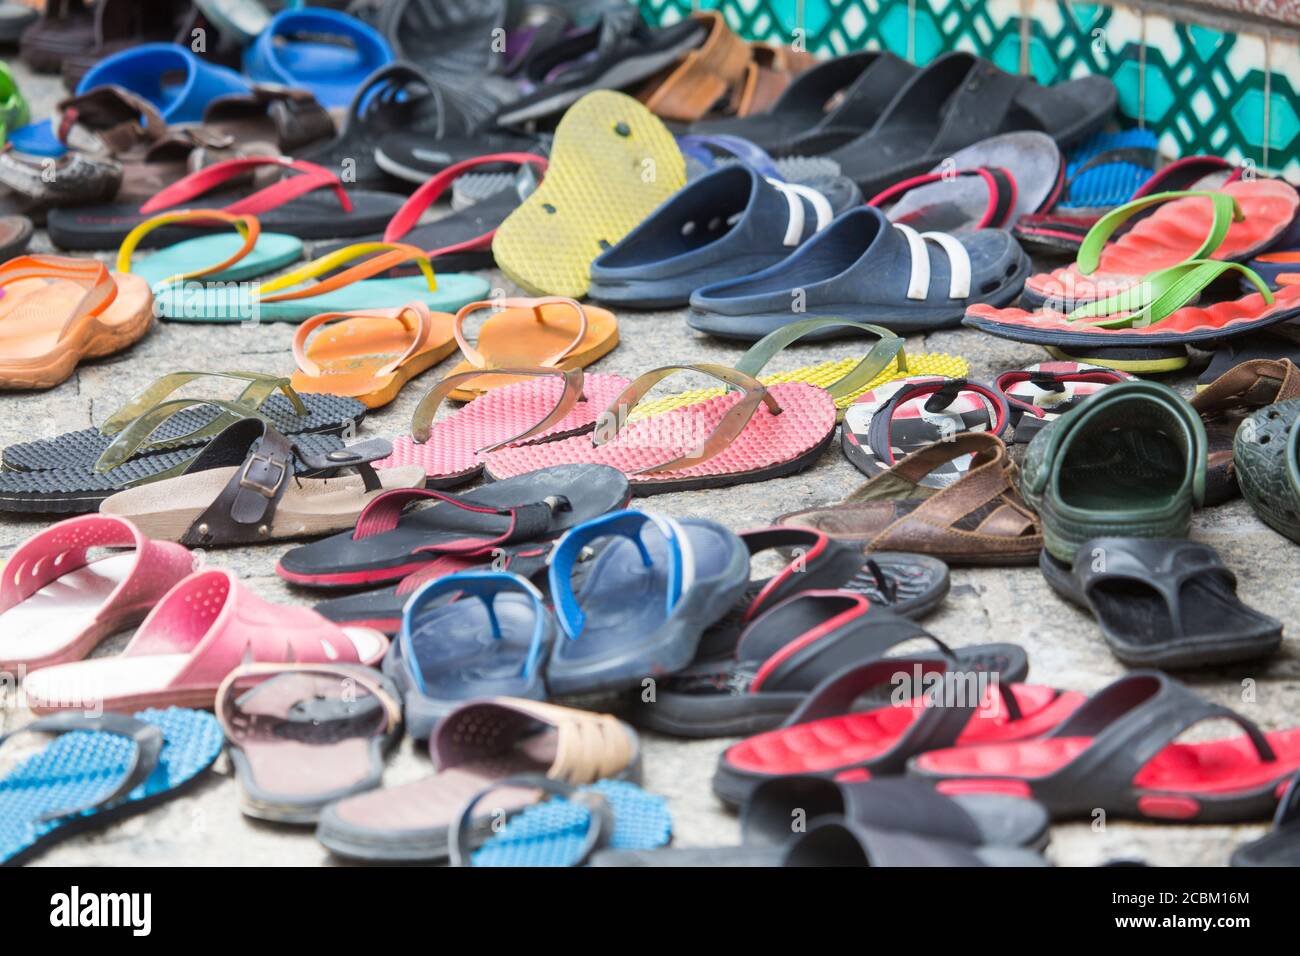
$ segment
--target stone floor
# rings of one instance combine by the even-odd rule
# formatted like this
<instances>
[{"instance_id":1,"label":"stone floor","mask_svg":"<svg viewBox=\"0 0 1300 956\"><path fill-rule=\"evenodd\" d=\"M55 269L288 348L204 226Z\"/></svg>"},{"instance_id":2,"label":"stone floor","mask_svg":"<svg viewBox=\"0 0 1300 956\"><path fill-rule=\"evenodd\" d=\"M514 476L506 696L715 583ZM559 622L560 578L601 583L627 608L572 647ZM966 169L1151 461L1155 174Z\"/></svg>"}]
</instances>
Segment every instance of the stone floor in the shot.
<instances>
[{"instance_id":1,"label":"stone floor","mask_svg":"<svg viewBox=\"0 0 1300 956\"><path fill-rule=\"evenodd\" d=\"M66 382L50 391L0 396L0 445L101 423L120 403L161 374L180 369L249 369L288 375L292 325L209 326L162 323L129 352L83 366ZM54 865L307 865L333 862L309 831L254 823L239 814L229 762L223 755L207 780L189 795L99 832L66 841L37 860ZM1029 650L1032 681L1090 692L1126 672L1108 651L1090 617L1055 597L1035 569L961 569L954 569L951 596L925 626L950 644L1016 640ZM1240 500L1196 515L1192 536L1215 546L1238 575L1244 600L1286 622L1288 638L1282 652L1267 663L1188 676L1200 693L1241 711L1268 729L1295 726L1300 697L1300 549L1264 526ZM1235 844L1258 835L1262 827L1147 825L1096 822L1056 826L1048 855L1059 865L1089 865L1117 857L1139 857L1160 865L1223 865ZM812 468L796 476L722 490L679 493L638 500L638 506L674 515L706 515L737 529L760 525L778 513L841 499L864 480L834 444ZM736 818L721 808L708 786L717 757L729 740L684 741L646 734L644 745L645 786L669 799L677 845L722 845L737 840ZM595 369L630 376L668 362L734 362L743 350L687 330L680 312L620 314L622 344ZM988 381L998 372L1045 359L1042 350L962 329L908 339L908 353L939 351L963 355L971 362L971 377ZM257 592L275 601L310 603L312 595L287 587L272 571L282 547L228 549L209 556L212 562L232 568ZM405 432L417 400L453 363L451 359L407 388L393 404L368 416L359 437L392 436ZM385 782L401 783L432 772L428 756L406 740L390 761ZM793 349L774 363L774 371L823 358L857 354L851 341ZM51 80L29 77L18 64L15 71L38 116L47 115L60 91ZM0 517L0 555L48 523L43 518ZM0 703L0 729L20 727L30 714ZM1195 374L1179 374L1167 381L1189 394ZM116 652L129 635L120 635L99 652ZM493 286L516 292L499 274L490 273ZM32 248L51 251L42 231Z\"/></svg>"}]
</instances>

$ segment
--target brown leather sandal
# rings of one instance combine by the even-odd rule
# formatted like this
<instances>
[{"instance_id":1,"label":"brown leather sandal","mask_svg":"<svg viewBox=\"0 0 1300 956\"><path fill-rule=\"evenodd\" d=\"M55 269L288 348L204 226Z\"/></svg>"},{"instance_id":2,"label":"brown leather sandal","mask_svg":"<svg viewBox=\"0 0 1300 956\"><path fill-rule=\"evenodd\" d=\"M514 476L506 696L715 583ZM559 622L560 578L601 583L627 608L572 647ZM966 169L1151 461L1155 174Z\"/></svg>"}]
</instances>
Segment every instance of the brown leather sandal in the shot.
<instances>
[{"instance_id":1,"label":"brown leather sandal","mask_svg":"<svg viewBox=\"0 0 1300 956\"><path fill-rule=\"evenodd\" d=\"M999 565L1034 562L1043 545L1040 522L1017 492L1017 470L1000 438L986 433L965 432L948 441L939 441L912 453L866 483L841 504L803 510L776 518L777 525L813 528L833 538L861 544L864 551L900 551L935 556L951 563ZM975 455L968 469L955 481L938 491L921 486L921 480L942 465L964 455Z\"/></svg>"},{"instance_id":2,"label":"brown leather sandal","mask_svg":"<svg viewBox=\"0 0 1300 956\"><path fill-rule=\"evenodd\" d=\"M1268 405L1300 397L1300 369L1288 359L1261 359L1247 360L1225 372L1193 397L1190 402L1205 422L1208 441L1207 475L1204 506L1221 503L1239 495L1233 456L1234 439L1239 426L1250 412Z\"/></svg>"}]
</instances>

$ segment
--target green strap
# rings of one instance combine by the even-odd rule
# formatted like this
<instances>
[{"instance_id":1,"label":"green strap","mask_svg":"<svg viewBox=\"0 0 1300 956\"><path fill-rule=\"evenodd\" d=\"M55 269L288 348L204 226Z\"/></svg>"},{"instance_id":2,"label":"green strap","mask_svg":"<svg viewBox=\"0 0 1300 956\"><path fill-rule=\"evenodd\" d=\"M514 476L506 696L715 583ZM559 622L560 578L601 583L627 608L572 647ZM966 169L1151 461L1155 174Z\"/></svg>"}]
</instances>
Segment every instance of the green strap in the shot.
<instances>
[{"instance_id":1,"label":"green strap","mask_svg":"<svg viewBox=\"0 0 1300 956\"><path fill-rule=\"evenodd\" d=\"M94 473L104 473L124 463L143 448L152 447L152 443L147 443L147 439L166 420L183 409L203 405L216 407L223 413L217 416L218 421L224 420L225 424L221 430L238 420L251 417L267 420L256 411L234 402L203 398L181 398L162 403L145 412L120 431L94 464L93 469ZM206 431L212 426L206 426L202 431ZM155 480L156 476L151 476L149 480Z\"/></svg>"},{"instance_id":2,"label":"green strap","mask_svg":"<svg viewBox=\"0 0 1300 956\"><path fill-rule=\"evenodd\" d=\"M891 331L879 326L835 318L813 318L783 326L756 342L735 365L736 370L756 378L761 370L780 352L795 341L817 330L832 327L852 328L879 338L864 358L852 369L826 390L835 400L850 395L869 384L897 358L899 371L907 372L904 340Z\"/></svg>"},{"instance_id":3,"label":"green strap","mask_svg":"<svg viewBox=\"0 0 1300 956\"><path fill-rule=\"evenodd\" d=\"M1254 285L1270 306L1275 298L1268 286L1256 272L1238 263L1200 259L1187 262L1152 273L1133 286L1114 295L1079 307L1066 317L1071 322L1092 319L1084 324L1099 328L1144 328L1158 323L1199 298L1202 292L1226 273L1233 271L1241 273Z\"/></svg>"},{"instance_id":4,"label":"green strap","mask_svg":"<svg viewBox=\"0 0 1300 956\"><path fill-rule=\"evenodd\" d=\"M1098 268L1102 251L1107 241L1121 225L1137 213L1164 202L1191 197L1201 197L1210 199L1213 209L1213 218L1210 232L1200 247L1184 261L1206 258L1220 247L1232 222L1244 220L1244 214L1234 198L1224 193L1209 191L1171 191L1144 197L1115 208L1098 220L1086 235L1080 247L1076 262L1079 273L1089 275Z\"/></svg>"}]
</instances>

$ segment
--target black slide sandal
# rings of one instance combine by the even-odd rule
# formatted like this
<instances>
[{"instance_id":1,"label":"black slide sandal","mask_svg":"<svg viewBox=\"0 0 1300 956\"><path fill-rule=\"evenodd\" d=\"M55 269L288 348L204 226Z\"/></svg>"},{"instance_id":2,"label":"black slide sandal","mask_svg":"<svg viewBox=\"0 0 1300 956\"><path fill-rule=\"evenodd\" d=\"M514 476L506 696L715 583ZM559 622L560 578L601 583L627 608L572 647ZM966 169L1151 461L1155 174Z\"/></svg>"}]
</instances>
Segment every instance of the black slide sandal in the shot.
<instances>
[{"instance_id":1,"label":"black slide sandal","mask_svg":"<svg viewBox=\"0 0 1300 956\"><path fill-rule=\"evenodd\" d=\"M1039 854L1025 849L995 846L973 848L953 842L873 829L842 818L829 817L812 826L789 847L780 865L788 867L1047 867L1051 865Z\"/></svg>"},{"instance_id":2,"label":"black slide sandal","mask_svg":"<svg viewBox=\"0 0 1300 956\"><path fill-rule=\"evenodd\" d=\"M1271 830L1259 839L1240 845L1233 853L1230 860L1231 866L1246 867L1300 867L1300 774L1296 774L1289 783L1278 805Z\"/></svg>"},{"instance_id":3,"label":"black slide sandal","mask_svg":"<svg viewBox=\"0 0 1300 956\"><path fill-rule=\"evenodd\" d=\"M1204 544L1178 539L1094 538L1080 546L1071 569L1043 550L1039 563L1043 576L1056 593L1091 612L1116 657L1130 666L1173 668L1203 667L1261 658L1278 650L1282 639L1282 623L1244 605L1236 595L1236 579L1214 549Z\"/></svg>"}]
</instances>

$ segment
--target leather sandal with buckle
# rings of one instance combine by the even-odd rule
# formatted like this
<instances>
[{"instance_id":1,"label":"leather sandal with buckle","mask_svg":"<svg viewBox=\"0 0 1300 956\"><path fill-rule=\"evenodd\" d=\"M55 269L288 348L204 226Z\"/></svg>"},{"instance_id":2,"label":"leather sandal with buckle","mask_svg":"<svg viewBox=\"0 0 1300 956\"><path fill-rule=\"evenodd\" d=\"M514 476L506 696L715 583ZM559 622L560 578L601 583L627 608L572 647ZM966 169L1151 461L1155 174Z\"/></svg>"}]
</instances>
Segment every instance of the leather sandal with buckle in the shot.
<instances>
[{"instance_id":1,"label":"leather sandal with buckle","mask_svg":"<svg viewBox=\"0 0 1300 956\"><path fill-rule=\"evenodd\" d=\"M241 544L325 534L353 526L372 499L389 490L422 487L425 473L417 465L377 470L370 464L391 454L391 443L378 438L323 453L307 450L258 419L248 417L228 427L198 454L190 473L119 492L101 503L101 512L131 519L148 537L205 547ZM327 477L295 478L296 469ZM352 469L357 475L338 477L341 469Z\"/></svg>"}]
</instances>

